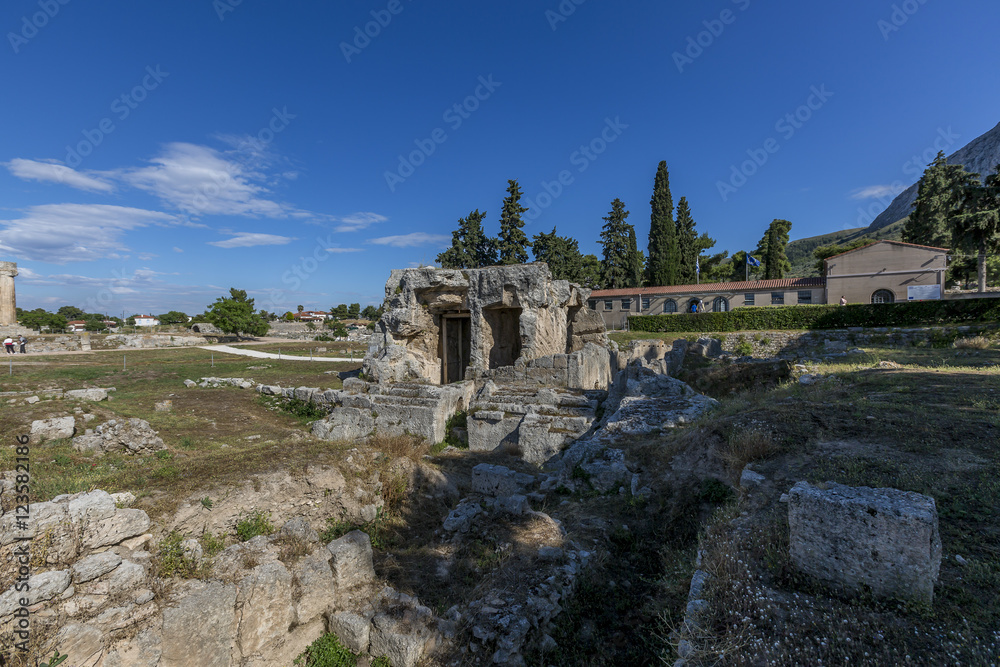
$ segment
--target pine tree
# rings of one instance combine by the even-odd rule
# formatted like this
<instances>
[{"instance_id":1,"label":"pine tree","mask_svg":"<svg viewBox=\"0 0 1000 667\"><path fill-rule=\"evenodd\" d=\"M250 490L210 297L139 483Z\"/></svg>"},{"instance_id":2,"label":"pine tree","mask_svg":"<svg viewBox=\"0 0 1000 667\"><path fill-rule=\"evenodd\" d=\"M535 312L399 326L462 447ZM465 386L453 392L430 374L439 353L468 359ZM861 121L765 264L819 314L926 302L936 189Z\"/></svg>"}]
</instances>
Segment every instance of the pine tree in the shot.
<instances>
[{"instance_id":1,"label":"pine tree","mask_svg":"<svg viewBox=\"0 0 1000 667\"><path fill-rule=\"evenodd\" d=\"M612 209L608 217L603 218L605 222L601 234L601 243L603 247L602 280L604 288L611 289L636 287L641 286L643 258L637 247L634 227L626 221L629 214L621 200L616 198L612 203Z\"/></svg>"},{"instance_id":2,"label":"pine tree","mask_svg":"<svg viewBox=\"0 0 1000 667\"><path fill-rule=\"evenodd\" d=\"M965 189L978 182L974 175L968 174L962 165L949 165L942 150L927 168L919 182L917 199L914 203L914 210L903 225L902 238L905 242L937 247L952 247L952 231L951 218L957 214L963 202Z\"/></svg>"},{"instance_id":3,"label":"pine tree","mask_svg":"<svg viewBox=\"0 0 1000 667\"><path fill-rule=\"evenodd\" d=\"M959 212L951 218L956 242L977 252L977 268L978 292L986 292L986 261L988 251L1000 251L1000 165L997 165L995 172L986 178L983 184L979 183L978 175L971 175L970 183L963 189L963 198Z\"/></svg>"},{"instance_id":4,"label":"pine tree","mask_svg":"<svg viewBox=\"0 0 1000 667\"><path fill-rule=\"evenodd\" d=\"M540 233L533 237L531 247L535 260L547 263L555 279L578 282L583 261L579 248L578 241L570 237L561 237L557 235L555 226L550 234Z\"/></svg>"},{"instance_id":5,"label":"pine tree","mask_svg":"<svg viewBox=\"0 0 1000 667\"><path fill-rule=\"evenodd\" d=\"M444 268L456 269L467 268L479 268L496 264L496 239L488 238L482 228L482 221L485 217L485 212L481 213L476 209L466 217L458 220L459 228L452 232L452 246L437 256L436 260Z\"/></svg>"},{"instance_id":6,"label":"pine tree","mask_svg":"<svg viewBox=\"0 0 1000 667\"><path fill-rule=\"evenodd\" d=\"M789 241L789 233L793 223L786 220L775 219L769 226L767 231L759 243L754 255L760 258L761 264L762 279L781 279L791 268L791 264L787 258L786 247Z\"/></svg>"},{"instance_id":7,"label":"pine tree","mask_svg":"<svg viewBox=\"0 0 1000 667\"><path fill-rule=\"evenodd\" d=\"M697 262L702 250L707 248L700 247L695 223L686 197L681 197L677 205L676 222L676 234L679 256L678 284L692 284L696 282L697 276ZM709 247L715 246L713 241Z\"/></svg>"},{"instance_id":8,"label":"pine tree","mask_svg":"<svg viewBox=\"0 0 1000 667\"><path fill-rule=\"evenodd\" d=\"M499 264L520 264L528 262L528 255L526 249L528 245L528 238L522 230L524 223L521 215L529 209L520 204L522 193L516 180L508 180L508 196L504 199L501 213L500 228L498 239Z\"/></svg>"},{"instance_id":9,"label":"pine tree","mask_svg":"<svg viewBox=\"0 0 1000 667\"><path fill-rule=\"evenodd\" d=\"M673 215L673 202L669 186L669 175L666 162L660 161L654 180L654 190L651 202L651 213L648 249L648 259L645 278L647 284L653 286L664 286L678 284L681 258L676 226Z\"/></svg>"}]
</instances>

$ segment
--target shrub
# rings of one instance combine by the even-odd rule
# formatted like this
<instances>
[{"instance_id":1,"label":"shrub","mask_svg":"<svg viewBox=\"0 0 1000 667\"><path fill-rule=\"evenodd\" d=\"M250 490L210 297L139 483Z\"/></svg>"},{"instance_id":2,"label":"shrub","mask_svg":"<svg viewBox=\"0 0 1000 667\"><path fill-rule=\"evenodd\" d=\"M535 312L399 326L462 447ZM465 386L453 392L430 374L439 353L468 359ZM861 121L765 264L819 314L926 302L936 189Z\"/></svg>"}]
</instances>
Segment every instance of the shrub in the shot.
<instances>
[{"instance_id":1,"label":"shrub","mask_svg":"<svg viewBox=\"0 0 1000 667\"><path fill-rule=\"evenodd\" d=\"M270 535L276 530L270 519L270 514L257 509L253 509L245 516L241 514L238 518L235 527L235 531L238 538L244 542L249 540L259 535Z\"/></svg>"},{"instance_id":2,"label":"shrub","mask_svg":"<svg viewBox=\"0 0 1000 667\"><path fill-rule=\"evenodd\" d=\"M754 349L753 344L744 337L741 336L734 349L735 352L740 356L752 356Z\"/></svg>"},{"instance_id":3,"label":"shrub","mask_svg":"<svg viewBox=\"0 0 1000 667\"><path fill-rule=\"evenodd\" d=\"M182 545L184 538L179 532L173 531L161 541L156 554L156 568L159 576L167 578L176 576L186 578L194 576L198 568L198 563L187 556Z\"/></svg>"},{"instance_id":4,"label":"shrub","mask_svg":"<svg viewBox=\"0 0 1000 667\"><path fill-rule=\"evenodd\" d=\"M995 321L1000 319L1000 299L969 299L908 302L892 304L816 305L804 305L777 307L745 307L726 312L640 316L628 317L631 331L654 332L718 332L760 330L826 329L860 327L921 326L983 321Z\"/></svg>"},{"instance_id":5,"label":"shrub","mask_svg":"<svg viewBox=\"0 0 1000 667\"><path fill-rule=\"evenodd\" d=\"M962 349L973 349L982 350L990 348L990 340L984 336L975 336L956 339L953 344L955 348Z\"/></svg>"},{"instance_id":6,"label":"shrub","mask_svg":"<svg viewBox=\"0 0 1000 667\"><path fill-rule=\"evenodd\" d=\"M320 637L307 647L305 651L294 660L293 664L298 667L356 667L358 657L342 644L335 634L329 633Z\"/></svg>"}]
</instances>

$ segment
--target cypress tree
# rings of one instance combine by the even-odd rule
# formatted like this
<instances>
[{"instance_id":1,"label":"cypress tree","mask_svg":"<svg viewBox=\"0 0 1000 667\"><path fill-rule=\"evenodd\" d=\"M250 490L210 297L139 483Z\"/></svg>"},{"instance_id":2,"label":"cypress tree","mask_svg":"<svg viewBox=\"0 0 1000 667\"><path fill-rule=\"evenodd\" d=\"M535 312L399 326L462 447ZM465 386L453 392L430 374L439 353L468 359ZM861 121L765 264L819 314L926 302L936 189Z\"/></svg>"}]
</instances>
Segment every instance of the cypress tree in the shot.
<instances>
[{"instance_id":1,"label":"cypress tree","mask_svg":"<svg viewBox=\"0 0 1000 667\"><path fill-rule=\"evenodd\" d=\"M638 252L634 227L626 221L629 214L621 200L616 198L612 203L612 209L608 216L603 218L606 224L602 227L601 242L603 247L602 280L604 288L610 289L638 287L642 281L642 253Z\"/></svg>"},{"instance_id":2,"label":"cypress tree","mask_svg":"<svg viewBox=\"0 0 1000 667\"><path fill-rule=\"evenodd\" d=\"M986 260L988 251L1000 251L1000 165L997 165L995 173L988 176L983 184L979 184L978 175L970 175L969 183L963 190L963 199L959 211L953 218L952 223L956 240L977 254L977 268L978 292L986 292Z\"/></svg>"},{"instance_id":3,"label":"cypress tree","mask_svg":"<svg viewBox=\"0 0 1000 667\"><path fill-rule=\"evenodd\" d=\"M901 238L906 242L937 247L952 247L952 231L951 218L956 215L962 205L965 189L972 185L974 177L966 172L962 165L949 165L942 150L927 168L919 182L917 199L914 203L914 209L904 224Z\"/></svg>"},{"instance_id":4,"label":"cypress tree","mask_svg":"<svg viewBox=\"0 0 1000 667\"><path fill-rule=\"evenodd\" d=\"M501 213L500 228L498 239L499 264L519 264L528 262L528 255L526 249L528 245L528 238L522 230L524 223L521 215L529 209L520 205L522 193L516 180L508 180L508 196L504 199Z\"/></svg>"},{"instance_id":5,"label":"cypress tree","mask_svg":"<svg viewBox=\"0 0 1000 667\"><path fill-rule=\"evenodd\" d=\"M775 219L769 226L757 249L753 254L761 259L761 279L781 279L791 268L791 264L787 258L786 247L789 241L789 233L793 223L786 220Z\"/></svg>"},{"instance_id":6,"label":"cypress tree","mask_svg":"<svg viewBox=\"0 0 1000 667\"><path fill-rule=\"evenodd\" d=\"M651 202L651 213L647 263L645 280L648 285L661 286L678 284L681 259L676 226L673 215L673 201L669 186L669 175L666 162L660 161L654 180L654 190Z\"/></svg>"},{"instance_id":7,"label":"cypress tree","mask_svg":"<svg viewBox=\"0 0 1000 667\"><path fill-rule=\"evenodd\" d=\"M678 284L690 284L695 283L697 276L697 262L702 249L688 202L685 197L681 197L677 205L676 226L676 233L679 255Z\"/></svg>"}]
</instances>

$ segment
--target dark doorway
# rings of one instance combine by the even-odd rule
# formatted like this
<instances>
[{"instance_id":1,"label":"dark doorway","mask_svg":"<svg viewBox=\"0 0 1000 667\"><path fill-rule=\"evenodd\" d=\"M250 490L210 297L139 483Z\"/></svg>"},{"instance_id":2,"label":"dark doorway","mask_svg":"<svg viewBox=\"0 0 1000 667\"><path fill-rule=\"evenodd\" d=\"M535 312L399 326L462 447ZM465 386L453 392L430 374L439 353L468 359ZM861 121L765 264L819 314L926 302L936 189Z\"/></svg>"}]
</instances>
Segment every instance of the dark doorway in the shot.
<instances>
[{"instance_id":1,"label":"dark doorway","mask_svg":"<svg viewBox=\"0 0 1000 667\"><path fill-rule=\"evenodd\" d=\"M519 321L523 309L517 308L496 308L483 310L484 328L484 347L488 352L488 361L490 369L514 365L515 360L521 356L521 343Z\"/></svg>"},{"instance_id":2,"label":"dark doorway","mask_svg":"<svg viewBox=\"0 0 1000 667\"><path fill-rule=\"evenodd\" d=\"M471 316L467 315L441 316L441 349L442 371L442 384L448 384L464 380L465 370L470 365L471 331Z\"/></svg>"}]
</instances>

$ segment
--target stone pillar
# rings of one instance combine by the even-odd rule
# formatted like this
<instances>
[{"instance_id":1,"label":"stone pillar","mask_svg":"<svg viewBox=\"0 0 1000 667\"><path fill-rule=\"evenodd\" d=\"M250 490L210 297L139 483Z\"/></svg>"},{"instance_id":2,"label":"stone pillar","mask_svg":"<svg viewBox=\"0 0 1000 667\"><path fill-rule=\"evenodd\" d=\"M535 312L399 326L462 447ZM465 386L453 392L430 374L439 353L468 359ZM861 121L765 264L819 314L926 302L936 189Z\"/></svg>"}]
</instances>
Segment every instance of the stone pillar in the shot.
<instances>
[{"instance_id":1,"label":"stone pillar","mask_svg":"<svg viewBox=\"0 0 1000 667\"><path fill-rule=\"evenodd\" d=\"M18 275L17 266L15 262L0 262L0 326L16 324L16 307L14 277Z\"/></svg>"}]
</instances>

